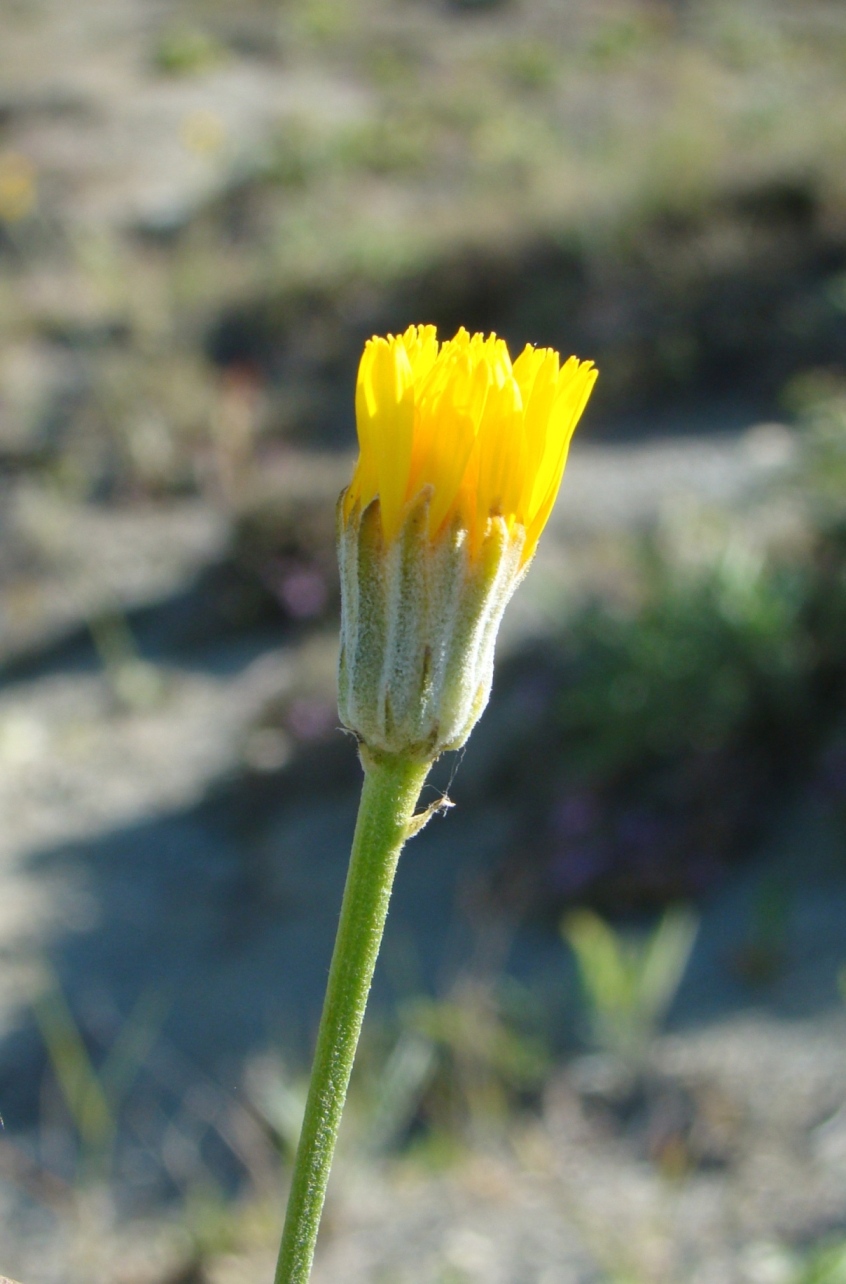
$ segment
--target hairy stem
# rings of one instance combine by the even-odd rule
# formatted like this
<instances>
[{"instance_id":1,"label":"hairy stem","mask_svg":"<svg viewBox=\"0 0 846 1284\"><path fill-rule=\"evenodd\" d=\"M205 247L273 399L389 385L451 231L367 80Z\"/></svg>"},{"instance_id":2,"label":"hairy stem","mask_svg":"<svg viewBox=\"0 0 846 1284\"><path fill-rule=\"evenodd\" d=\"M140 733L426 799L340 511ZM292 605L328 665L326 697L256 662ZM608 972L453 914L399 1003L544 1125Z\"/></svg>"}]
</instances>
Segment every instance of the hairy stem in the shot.
<instances>
[{"instance_id":1,"label":"hairy stem","mask_svg":"<svg viewBox=\"0 0 846 1284\"><path fill-rule=\"evenodd\" d=\"M398 856L409 833L414 810L429 767L397 757L365 762L365 776L338 928L319 1031L303 1125L296 1158L274 1284L308 1284L322 1209L344 1103L387 913Z\"/></svg>"}]
</instances>

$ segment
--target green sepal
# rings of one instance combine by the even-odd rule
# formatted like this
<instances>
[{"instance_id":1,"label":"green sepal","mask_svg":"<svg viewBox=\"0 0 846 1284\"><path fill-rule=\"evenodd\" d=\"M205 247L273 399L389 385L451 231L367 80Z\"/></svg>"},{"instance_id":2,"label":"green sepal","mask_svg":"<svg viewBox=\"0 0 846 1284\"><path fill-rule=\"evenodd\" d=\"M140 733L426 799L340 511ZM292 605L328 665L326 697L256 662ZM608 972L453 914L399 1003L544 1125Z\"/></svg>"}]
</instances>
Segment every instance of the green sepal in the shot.
<instances>
[{"instance_id":1,"label":"green sepal","mask_svg":"<svg viewBox=\"0 0 846 1284\"><path fill-rule=\"evenodd\" d=\"M430 488L425 488L407 507L398 537L386 545L383 540L378 499L361 512L356 505L346 517L340 504L338 536L342 586L341 657L339 667L339 708L342 720L374 755L410 755L415 761L430 762L446 750L461 747L487 704L491 686L496 636L504 609L525 570L521 562L526 533L521 526L510 528L502 518L492 516L480 548L473 556L466 532L456 525L443 527L432 539L429 533Z\"/></svg>"}]
</instances>

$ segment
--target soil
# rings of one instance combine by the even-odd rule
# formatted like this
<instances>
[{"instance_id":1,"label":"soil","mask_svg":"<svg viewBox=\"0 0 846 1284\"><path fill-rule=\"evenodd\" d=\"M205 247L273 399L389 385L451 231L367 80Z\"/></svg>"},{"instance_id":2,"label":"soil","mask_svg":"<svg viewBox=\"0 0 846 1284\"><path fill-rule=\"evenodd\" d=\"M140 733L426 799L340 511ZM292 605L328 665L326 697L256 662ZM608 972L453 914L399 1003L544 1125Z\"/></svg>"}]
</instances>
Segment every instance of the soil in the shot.
<instances>
[{"instance_id":1,"label":"soil","mask_svg":"<svg viewBox=\"0 0 846 1284\"><path fill-rule=\"evenodd\" d=\"M731 527L749 550L803 541L805 516L793 497L767 489L795 453L778 398L793 373L846 360L842 167L841 9L794 5L733 15L679 4L569 6L565 31L559 4L360 4L360 30L335 3L213 5L125 0L22 3L0 4L0 1085L0 1266L28 1284L238 1284L271 1278L282 1203L277 1151L290 1152L339 904L360 779L354 744L337 729L334 690L337 597L332 506L351 464L353 375L362 337L419 319L497 329L515 345L540 340L597 357L603 380L536 561L505 619L501 657L526 655L590 595L626 605L632 594L631 534L650 527L682 560L702 558L709 530ZM778 798L761 844L702 901L698 941L664 1033L637 1065L583 1053L588 1027L572 962L552 922L504 914L491 875L519 853L521 819L490 780L511 734L533 718L497 693L466 753L434 778L458 805L413 841L402 863L372 1006L374 1039L401 1023L410 997L502 982L522 1011L540 1010L554 1072L496 1119L450 1140L428 1135L422 1095L399 1130L403 1154L367 1151L367 1105L356 1105L333 1179L314 1283L447 1284L795 1284L814 1246L846 1236L846 1026L838 983L846 909L841 830L813 795ZM100 1091L116 1135L87 1112Z\"/></svg>"},{"instance_id":2,"label":"soil","mask_svg":"<svg viewBox=\"0 0 846 1284\"><path fill-rule=\"evenodd\" d=\"M60 568L107 513L63 510L64 534L29 572L44 613L29 620L31 658L12 660L0 699L5 827L2 847L3 979L0 1081L14 1180L5 1187L10 1229L2 1263L29 1281L65 1280L61 1245L82 1213L47 1222L35 1204L21 1221L16 1213L31 1165L45 1152L45 1052L27 1004L57 982L98 1058L147 995L160 1002L152 1052L134 1090L161 1119L142 1144L123 1134L117 1163L126 1230L95 1220L101 1265L87 1259L85 1280L114 1280L114 1253L131 1253L133 1216L172 1196L174 1177L150 1157L200 1093L239 1111L245 1071L272 1046L291 1066L303 1062L316 1022L354 816L358 769L353 745L337 732L333 707L335 636L331 622L305 628L281 611L187 644L178 605L238 549L235 535L193 500L117 512L113 556L85 559L87 595L74 615ZM621 1089L601 1066L575 1061L553 1082L540 1117L432 1176L415 1164L341 1161L317 1279L378 1279L594 1280L624 1268L645 1279L758 1280L756 1263L846 1222L846 1188L836 1177L846 1031L835 985L846 896L837 874L839 836L811 803L785 815L768 847L704 906L699 944L672 1015L679 1033L657 1046L647 1079ZM504 937L485 916L484 882L514 841L514 817L483 795L489 741L477 736L454 782L458 808L414 841L400 871L373 1009L386 1014L413 987L437 993L491 958L533 993L559 1046L573 1046L579 1009L571 963L550 930L505 924ZM760 429L738 437L577 448L547 538L502 639L504 656L536 637L605 572L610 590L621 567L607 564L608 526L599 515L605 501L622 528L656 520L666 507L743 507L752 528L771 534L797 515L754 499L790 450L784 430ZM745 969L760 887L777 870L789 886L790 914L779 958L763 981ZM105 667L85 632L86 621L113 618L116 577L137 648ZM180 1238L158 1225L152 1261L126 1279L158 1279L186 1253ZM266 1269L270 1251L245 1249L208 1267L210 1280L240 1280ZM244 1179L244 1154L219 1143L203 1161L235 1189ZM118 575L119 535L132 521L127 571ZM316 504L337 478L310 472ZM50 586L62 587L63 616L53 605ZM69 1151L52 1161L70 1177ZM487 727L499 722L495 696Z\"/></svg>"}]
</instances>

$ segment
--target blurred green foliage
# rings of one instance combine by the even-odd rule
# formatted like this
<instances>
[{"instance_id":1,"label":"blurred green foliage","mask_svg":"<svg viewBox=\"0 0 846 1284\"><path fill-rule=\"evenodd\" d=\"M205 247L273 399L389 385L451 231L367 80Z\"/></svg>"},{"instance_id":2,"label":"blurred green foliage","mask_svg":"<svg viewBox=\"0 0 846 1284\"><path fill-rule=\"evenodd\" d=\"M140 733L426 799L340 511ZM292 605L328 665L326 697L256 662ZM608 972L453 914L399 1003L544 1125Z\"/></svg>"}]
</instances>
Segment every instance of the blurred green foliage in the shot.
<instances>
[{"instance_id":1,"label":"blurred green foliage","mask_svg":"<svg viewBox=\"0 0 846 1284\"><path fill-rule=\"evenodd\" d=\"M82 1033L56 978L48 978L49 982L33 1003L33 1013L44 1043L52 1070L79 1143L78 1181L103 1180L110 1175L119 1112L158 1034L163 1014L161 999L150 993L143 995L100 1064L95 1064Z\"/></svg>"},{"instance_id":2,"label":"blurred green foliage","mask_svg":"<svg viewBox=\"0 0 846 1284\"><path fill-rule=\"evenodd\" d=\"M469 1126L482 1134L498 1123L502 1126L522 1093L539 1088L548 1067L548 1058L538 1039L520 1028L491 987L472 985L457 988L449 998L438 1000L415 1000L405 1013L408 1027L429 1040L435 1050L436 1060L424 1105L429 1124L436 1132L463 1134Z\"/></svg>"},{"instance_id":3,"label":"blurred green foliage","mask_svg":"<svg viewBox=\"0 0 846 1284\"><path fill-rule=\"evenodd\" d=\"M846 374L838 369L825 368L809 371L792 379L782 395L785 406L796 418L803 438L795 477L816 504L815 520L822 525L831 526L846 522ZM843 288L837 277L837 289Z\"/></svg>"},{"instance_id":4,"label":"blurred green foliage","mask_svg":"<svg viewBox=\"0 0 846 1284\"><path fill-rule=\"evenodd\" d=\"M412 1143L417 1151L434 1160L444 1160L464 1146L498 1135L518 1108L540 1090L550 1068L548 1052L526 1013L532 1006L522 992L518 1000L493 979L459 977L444 996L410 998L400 1006L396 1025L374 1023L365 1029L365 1039L354 1076L350 1126L363 1149L376 1154Z\"/></svg>"},{"instance_id":5,"label":"blurred green foliage","mask_svg":"<svg viewBox=\"0 0 846 1284\"><path fill-rule=\"evenodd\" d=\"M607 778L625 771L630 765L687 751L713 752L726 746L752 716L768 722L802 704L809 660L800 621L804 586L800 573L771 569L730 549L713 570L691 580L681 576L650 551L644 602L633 616L617 615L604 606L591 609L574 622L567 644L573 655L576 677L559 702L560 724L574 771L592 778Z\"/></svg>"},{"instance_id":6,"label":"blurred green foliage","mask_svg":"<svg viewBox=\"0 0 846 1284\"><path fill-rule=\"evenodd\" d=\"M745 940L734 951L731 961L733 971L750 984L760 984L772 981L785 966L792 905L791 889L781 875L769 874L762 878L753 901Z\"/></svg>"},{"instance_id":7,"label":"blurred green foliage","mask_svg":"<svg viewBox=\"0 0 846 1284\"><path fill-rule=\"evenodd\" d=\"M158 71L173 75L185 75L204 71L224 60L225 47L207 31L200 27L185 24L168 28L160 36L153 55L153 64Z\"/></svg>"},{"instance_id":8,"label":"blurred green foliage","mask_svg":"<svg viewBox=\"0 0 846 1284\"><path fill-rule=\"evenodd\" d=\"M797 1270L790 1284L846 1284L846 1244L833 1244L810 1250L805 1261Z\"/></svg>"},{"instance_id":9,"label":"blurred green foliage","mask_svg":"<svg viewBox=\"0 0 846 1284\"><path fill-rule=\"evenodd\" d=\"M575 956L589 1015L593 1037L598 1046L635 1065L643 1060L673 1000L684 975L697 933L697 919L690 911L680 908L669 909L651 932L637 936L616 931L595 913L585 909L568 914L562 924L562 932Z\"/></svg>"}]
</instances>

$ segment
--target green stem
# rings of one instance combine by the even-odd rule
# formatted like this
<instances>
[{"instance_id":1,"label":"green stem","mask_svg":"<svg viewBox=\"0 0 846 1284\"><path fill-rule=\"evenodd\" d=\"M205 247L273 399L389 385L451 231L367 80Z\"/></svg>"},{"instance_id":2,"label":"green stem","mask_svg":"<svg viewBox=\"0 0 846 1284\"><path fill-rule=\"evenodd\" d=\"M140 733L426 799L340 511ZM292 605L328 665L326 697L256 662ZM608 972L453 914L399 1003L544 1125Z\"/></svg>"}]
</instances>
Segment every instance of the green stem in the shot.
<instances>
[{"instance_id":1,"label":"green stem","mask_svg":"<svg viewBox=\"0 0 846 1284\"><path fill-rule=\"evenodd\" d=\"M337 934L323 1008L303 1125L297 1152L274 1284L307 1284L339 1126L374 969L382 937L396 867L429 766L399 758L365 761L365 776Z\"/></svg>"}]
</instances>

